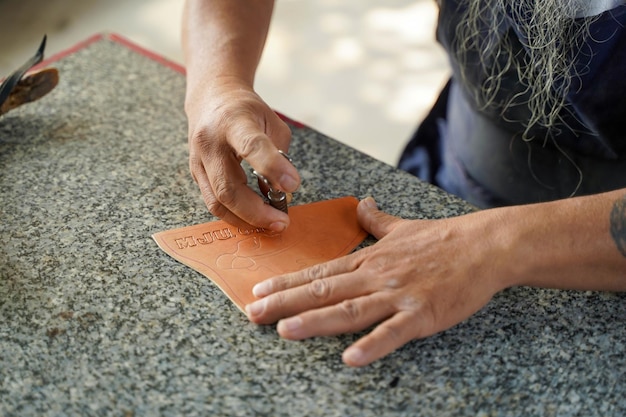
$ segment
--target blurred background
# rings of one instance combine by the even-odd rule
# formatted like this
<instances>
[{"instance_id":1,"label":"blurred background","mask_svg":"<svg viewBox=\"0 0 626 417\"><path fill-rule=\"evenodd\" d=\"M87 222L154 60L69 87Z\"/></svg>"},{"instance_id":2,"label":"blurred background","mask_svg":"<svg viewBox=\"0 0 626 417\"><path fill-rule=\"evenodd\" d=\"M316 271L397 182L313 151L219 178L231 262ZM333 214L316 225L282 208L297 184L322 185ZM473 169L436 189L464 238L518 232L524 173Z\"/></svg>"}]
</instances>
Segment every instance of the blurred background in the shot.
<instances>
[{"instance_id":1,"label":"blurred background","mask_svg":"<svg viewBox=\"0 0 626 417\"><path fill-rule=\"evenodd\" d=\"M434 0L277 0L273 22L256 81L256 90L273 108L322 132L391 165L395 165L402 148L435 99L449 72L444 52L435 41L436 5ZM5 76L33 55L44 33L48 35L47 56L66 49L96 33L115 32L140 45L179 63L183 62L180 40L181 15L183 0L46 0L0 0L0 77Z\"/></svg>"}]
</instances>

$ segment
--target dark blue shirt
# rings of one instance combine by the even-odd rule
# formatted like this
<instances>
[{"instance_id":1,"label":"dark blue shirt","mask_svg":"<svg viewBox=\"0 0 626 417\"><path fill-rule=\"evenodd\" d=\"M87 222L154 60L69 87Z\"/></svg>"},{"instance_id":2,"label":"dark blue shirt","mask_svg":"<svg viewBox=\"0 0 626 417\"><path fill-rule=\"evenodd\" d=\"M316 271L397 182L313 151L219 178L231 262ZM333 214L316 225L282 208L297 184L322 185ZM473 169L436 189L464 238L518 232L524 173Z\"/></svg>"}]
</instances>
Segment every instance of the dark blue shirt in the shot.
<instances>
[{"instance_id":1,"label":"dark blue shirt","mask_svg":"<svg viewBox=\"0 0 626 417\"><path fill-rule=\"evenodd\" d=\"M442 1L439 18L438 40L450 54L453 73L451 85L447 93L446 114L437 119L438 161L434 183L481 207L538 202L617 189L626 187L626 73L626 5L618 6L596 17L590 27L590 33L574 58L575 72L566 105L560 114L564 123L556 131L537 126L529 132L533 140L527 141L522 138L530 112L524 98L525 88L519 80L517 71L514 67L503 76L497 102L507 102L510 97L519 97L511 107L484 107L470 92L469 85L460 84L460 65L464 65L467 83L480 86L486 76L473 63L479 59L479 51L469 51L462 63L456 61L455 44L456 28L460 20L465 2L461 0ZM504 19L499 29L499 38L509 37L520 63L524 61L525 48L518 21ZM417 159L422 161L424 155L418 155L419 147L408 147L399 167L415 168Z\"/></svg>"}]
</instances>

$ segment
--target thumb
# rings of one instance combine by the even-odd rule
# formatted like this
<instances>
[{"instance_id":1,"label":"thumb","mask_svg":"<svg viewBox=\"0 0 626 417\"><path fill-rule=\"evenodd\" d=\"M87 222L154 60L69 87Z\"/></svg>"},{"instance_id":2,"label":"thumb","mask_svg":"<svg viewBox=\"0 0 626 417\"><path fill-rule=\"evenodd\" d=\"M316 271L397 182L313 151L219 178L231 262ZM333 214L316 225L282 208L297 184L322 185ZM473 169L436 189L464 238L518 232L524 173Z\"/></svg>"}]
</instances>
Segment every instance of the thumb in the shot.
<instances>
[{"instance_id":1,"label":"thumb","mask_svg":"<svg viewBox=\"0 0 626 417\"><path fill-rule=\"evenodd\" d=\"M357 217L360 224L363 228L379 240L392 231L403 220L399 218L388 214L379 210L375 201L372 197L368 197L359 202L357 209Z\"/></svg>"}]
</instances>

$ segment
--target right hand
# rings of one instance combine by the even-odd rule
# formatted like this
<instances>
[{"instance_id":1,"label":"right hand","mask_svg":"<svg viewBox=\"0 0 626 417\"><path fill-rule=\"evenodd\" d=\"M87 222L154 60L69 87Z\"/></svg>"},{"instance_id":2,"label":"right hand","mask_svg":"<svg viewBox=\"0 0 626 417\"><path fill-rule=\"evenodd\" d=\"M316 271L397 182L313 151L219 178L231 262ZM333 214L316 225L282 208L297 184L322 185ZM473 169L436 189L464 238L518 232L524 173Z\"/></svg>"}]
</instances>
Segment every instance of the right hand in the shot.
<instances>
[{"instance_id":1,"label":"right hand","mask_svg":"<svg viewBox=\"0 0 626 417\"><path fill-rule=\"evenodd\" d=\"M234 80L220 80L204 88L197 88L188 92L185 105L189 126L189 161L191 173L199 187L208 210L214 215L234 225L247 224L278 232L282 231L289 225L289 217L284 213L265 204L261 196L247 185L247 178L241 164L243 158L258 172L265 176L274 187L286 192L294 192L300 184L300 178L294 166L277 151L288 152L291 135L290 129L252 89L244 83Z\"/></svg>"}]
</instances>

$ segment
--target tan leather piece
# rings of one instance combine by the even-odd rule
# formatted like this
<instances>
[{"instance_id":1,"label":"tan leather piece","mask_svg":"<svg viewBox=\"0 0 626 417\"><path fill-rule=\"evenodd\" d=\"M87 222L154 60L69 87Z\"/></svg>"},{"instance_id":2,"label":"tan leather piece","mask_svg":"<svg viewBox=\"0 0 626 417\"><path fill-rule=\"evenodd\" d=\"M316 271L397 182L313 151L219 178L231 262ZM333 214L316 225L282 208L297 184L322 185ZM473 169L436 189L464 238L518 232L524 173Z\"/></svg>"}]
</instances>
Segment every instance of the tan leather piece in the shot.
<instances>
[{"instance_id":1,"label":"tan leather piece","mask_svg":"<svg viewBox=\"0 0 626 417\"><path fill-rule=\"evenodd\" d=\"M0 107L0 115L4 114L11 110L16 108L23 104L35 101L47 94L55 88L59 81L59 76L57 68L47 68L26 74L17 84L5 102Z\"/></svg>"},{"instance_id":2,"label":"tan leather piece","mask_svg":"<svg viewBox=\"0 0 626 417\"><path fill-rule=\"evenodd\" d=\"M235 227L223 221L212 222L160 232L152 236L160 248L180 262L200 272L216 284L240 310L257 298L252 293L252 288L255 284L273 276L295 271L348 254L364 240L367 234L358 223L356 215L357 198L345 197L337 199L290 207L289 212L291 223L287 230L280 234L268 232L261 228L244 229Z\"/></svg>"}]
</instances>

